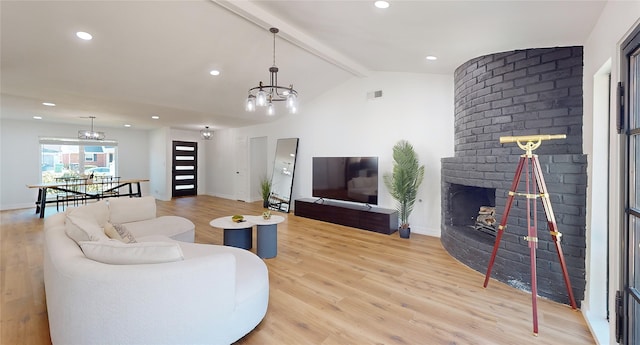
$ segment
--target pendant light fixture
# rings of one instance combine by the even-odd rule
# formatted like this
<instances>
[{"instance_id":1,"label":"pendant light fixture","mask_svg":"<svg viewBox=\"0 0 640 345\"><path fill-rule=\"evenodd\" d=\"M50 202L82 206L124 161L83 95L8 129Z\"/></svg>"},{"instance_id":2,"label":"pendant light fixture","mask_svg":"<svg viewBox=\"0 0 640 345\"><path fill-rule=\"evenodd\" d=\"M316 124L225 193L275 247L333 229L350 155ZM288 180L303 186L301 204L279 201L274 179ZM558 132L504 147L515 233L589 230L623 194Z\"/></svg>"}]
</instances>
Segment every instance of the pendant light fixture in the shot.
<instances>
[{"instance_id":1,"label":"pendant light fixture","mask_svg":"<svg viewBox=\"0 0 640 345\"><path fill-rule=\"evenodd\" d=\"M211 140L213 135L213 133L210 129L209 126L205 126L205 128L204 129L200 131L201 137L206 140Z\"/></svg>"},{"instance_id":2,"label":"pendant light fixture","mask_svg":"<svg viewBox=\"0 0 640 345\"><path fill-rule=\"evenodd\" d=\"M249 89L245 107L246 111L251 112L255 111L256 107L267 107L267 114L271 116L275 115L275 111L274 102L284 102L289 113L296 113L298 105L297 99L298 95L292 84L287 87L278 85L277 74L279 70L276 65L275 50L275 45L276 35L280 30L276 28L270 28L270 31L273 35L273 65L269 68L270 78L269 84L265 85L261 80L257 86Z\"/></svg>"},{"instance_id":3,"label":"pendant light fixture","mask_svg":"<svg viewBox=\"0 0 640 345\"><path fill-rule=\"evenodd\" d=\"M78 137L79 139L100 140L104 140L105 138L105 134L104 132L94 131L94 126L93 122L96 117L94 116L88 116L91 120L91 129L89 130L79 130L78 133Z\"/></svg>"}]
</instances>

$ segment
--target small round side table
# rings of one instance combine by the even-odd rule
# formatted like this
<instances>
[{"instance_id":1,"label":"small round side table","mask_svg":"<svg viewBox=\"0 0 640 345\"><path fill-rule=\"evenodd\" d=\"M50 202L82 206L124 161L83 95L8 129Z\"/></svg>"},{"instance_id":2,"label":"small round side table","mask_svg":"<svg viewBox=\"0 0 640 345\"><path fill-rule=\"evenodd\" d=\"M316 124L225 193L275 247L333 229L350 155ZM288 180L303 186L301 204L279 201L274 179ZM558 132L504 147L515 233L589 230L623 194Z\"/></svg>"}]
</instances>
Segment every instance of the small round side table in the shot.
<instances>
[{"instance_id":1,"label":"small round side table","mask_svg":"<svg viewBox=\"0 0 640 345\"><path fill-rule=\"evenodd\" d=\"M214 219L210 222L210 226L223 229L223 243L224 245L236 247L244 249L252 249L252 228L254 223L246 220L242 222L233 222L230 216L223 217Z\"/></svg>"},{"instance_id":2,"label":"small round side table","mask_svg":"<svg viewBox=\"0 0 640 345\"><path fill-rule=\"evenodd\" d=\"M277 254L277 224L284 221L284 217L276 215L271 215L270 219L265 219L261 216L245 216L245 219L257 226L257 253L259 257L266 259L275 257Z\"/></svg>"}]
</instances>

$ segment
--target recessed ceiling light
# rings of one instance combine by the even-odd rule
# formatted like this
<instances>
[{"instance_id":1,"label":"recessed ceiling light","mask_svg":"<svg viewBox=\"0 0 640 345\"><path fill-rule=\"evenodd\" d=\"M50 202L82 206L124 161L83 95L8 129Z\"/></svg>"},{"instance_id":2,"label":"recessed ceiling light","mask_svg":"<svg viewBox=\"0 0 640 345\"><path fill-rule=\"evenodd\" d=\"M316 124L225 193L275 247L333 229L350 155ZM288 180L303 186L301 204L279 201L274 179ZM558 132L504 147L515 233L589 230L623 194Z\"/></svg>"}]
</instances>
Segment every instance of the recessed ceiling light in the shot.
<instances>
[{"instance_id":1,"label":"recessed ceiling light","mask_svg":"<svg viewBox=\"0 0 640 345\"><path fill-rule=\"evenodd\" d=\"M40 116L33 116L33 119L40 120L43 118Z\"/></svg>"},{"instance_id":2,"label":"recessed ceiling light","mask_svg":"<svg viewBox=\"0 0 640 345\"><path fill-rule=\"evenodd\" d=\"M379 0L374 2L375 7L379 8L384 9L388 8L390 5L388 1L385 1Z\"/></svg>"},{"instance_id":3,"label":"recessed ceiling light","mask_svg":"<svg viewBox=\"0 0 640 345\"><path fill-rule=\"evenodd\" d=\"M80 32L76 32L76 36L81 39L87 41L92 40L92 35L86 32L78 31Z\"/></svg>"},{"instance_id":4,"label":"recessed ceiling light","mask_svg":"<svg viewBox=\"0 0 640 345\"><path fill-rule=\"evenodd\" d=\"M437 57L435 56L430 55L425 57L427 58L425 59L432 61L438 60L437 59Z\"/></svg>"},{"instance_id":5,"label":"recessed ceiling light","mask_svg":"<svg viewBox=\"0 0 640 345\"><path fill-rule=\"evenodd\" d=\"M155 115L151 116L152 119L156 119L156 120L160 118L159 116Z\"/></svg>"},{"instance_id":6,"label":"recessed ceiling light","mask_svg":"<svg viewBox=\"0 0 640 345\"><path fill-rule=\"evenodd\" d=\"M53 107L57 105L55 103L47 102L43 102L42 105Z\"/></svg>"},{"instance_id":7,"label":"recessed ceiling light","mask_svg":"<svg viewBox=\"0 0 640 345\"><path fill-rule=\"evenodd\" d=\"M216 76L220 75L220 71L218 70L211 70L210 73L212 76Z\"/></svg>"},{"instance_id":8,"label":"recessed ceiling light","mask_svg":"<svg viewBox=\"0 0 640 345\"><path fill-rule=\"evenodd\" d=\"M128 127L127 128L131 127L131 124L124 124L124 127Z\"/></svg>"}]
</instances>

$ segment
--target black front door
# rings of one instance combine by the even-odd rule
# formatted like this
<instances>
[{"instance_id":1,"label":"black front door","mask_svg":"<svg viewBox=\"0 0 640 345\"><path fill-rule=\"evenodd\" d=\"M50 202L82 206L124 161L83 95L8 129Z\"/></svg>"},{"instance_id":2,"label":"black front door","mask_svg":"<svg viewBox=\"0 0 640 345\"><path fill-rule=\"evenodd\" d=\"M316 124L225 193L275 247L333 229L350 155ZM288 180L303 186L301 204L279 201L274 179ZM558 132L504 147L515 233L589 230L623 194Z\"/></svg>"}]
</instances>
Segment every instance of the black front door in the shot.
<instances>
[{"instance_id":1,"label":"black front door","mask_svg":"<svg viewBox=\"0 0 640 345\"><path fill-rule=\"evenodd\" d=\"M172 197L185 196L193 196L197 195L197 142L173 141L172 159L173 163L172 174Z\"/></svg>"}]
</instances>

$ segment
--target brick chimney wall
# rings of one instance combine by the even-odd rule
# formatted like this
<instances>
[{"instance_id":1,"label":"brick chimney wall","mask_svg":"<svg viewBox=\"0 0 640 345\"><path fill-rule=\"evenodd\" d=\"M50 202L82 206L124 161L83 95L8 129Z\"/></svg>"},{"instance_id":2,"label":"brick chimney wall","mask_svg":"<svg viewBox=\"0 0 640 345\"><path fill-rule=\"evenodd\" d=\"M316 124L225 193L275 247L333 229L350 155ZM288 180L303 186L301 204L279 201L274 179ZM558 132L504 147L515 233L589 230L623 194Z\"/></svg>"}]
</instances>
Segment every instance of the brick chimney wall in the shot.
<instances>
[{"instance_id":1,"label":"brick chimney wall","mask_svg":"<svg viewBox=\"0 0 640 345\"><path fill-rule=\"evenodd\" d=\"M485 274L495 238L485 233L477 233L468 228L453 226L449 212L452 184L496 189L496 210L498 222L502 217L506 200L522 150L515 144L499 144L499 137L535 134L566 134L568 139L546 141L533 153L538 154L559 230L563 235L561 241L575 298L578 302L584 298L585 278L586 175L587 159L582 153L582 89L583 47L557 47L513 51L487 55L470 60L457 68L454 75L455 87L455 157L442 158L442 232L441 241L450 254L477 271ZM526 234L526 199L515 197L493 271L492 277L518 288L530 290L529 244L523 238ZM548 230L542 206L538 203L538 283L539 295L564 303L569 303L555 247ZM521 181L519 191L525 186Z\"/></svg>"}]
</instances>

